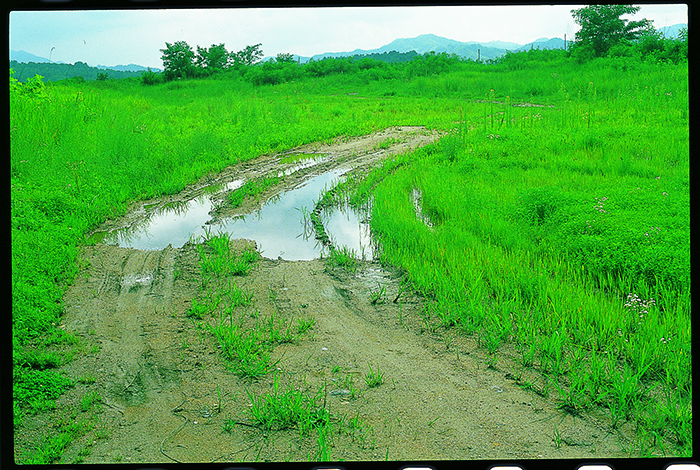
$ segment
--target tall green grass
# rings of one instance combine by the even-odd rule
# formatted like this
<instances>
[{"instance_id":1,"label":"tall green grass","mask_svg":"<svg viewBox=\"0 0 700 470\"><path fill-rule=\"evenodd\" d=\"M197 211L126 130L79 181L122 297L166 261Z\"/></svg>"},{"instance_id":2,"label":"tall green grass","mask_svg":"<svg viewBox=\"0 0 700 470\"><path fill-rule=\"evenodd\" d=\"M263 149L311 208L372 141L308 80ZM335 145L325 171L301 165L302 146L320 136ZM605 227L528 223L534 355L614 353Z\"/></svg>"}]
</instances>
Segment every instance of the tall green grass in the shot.
<instances>
[{"instance_id":1,"label":"tall green grass","mask_svg":"<svg viewBox=\"0 0 700 470\"><path fill-rule=\"evenodd\" d=\"M54 398L67 386L50 370L61 365L66 357L51 350L69 346L77 340L58 328L61 322L63 293L80 268L78 247L86 242L86 235L105 220L124 214L130 202L176 192L200 178L242 161L314 141L327 140L342 134L360 135L393 125L426 122L415 118L409 99L359 98L348 89L336 96L316 83L257 88L242 81L203 80L145 87L129 81L31 84L31 89L13 83L10 95L10 172L13 363L15 382L15 426L21 426L23 416L54 407ZM426 114L433 123L440 119L441 108ZM45 383L46 393L30 391L37 382Z\"/></svg>"},{"instance_id":2,"label":"tall green grass","mask_svg":"<svg viewBox=\"0 0 700 470\"><path fill-rule=\"evenodd\" d=\"M40 93L23 93L15 86L10 95L10 151L13 336L15 366L38 370L46 368L27 352L67 338L57 326L60 322L62 293L79 269L77 246L86 242L85 235L105 220L125 213L128 202L177 192L199 178L233 164L309 142L330 139L340 134L360 135L393 125L418 123L408 99L363 99L345 94L334 95L316 83L257 88L242 81L205 80L144 87L136 83L121 81L74 83L52 83L38 89ZM434 123L440 117L441 108L427 114ZM30 409L29 403L21 399L21 409Z\"/></svg>"},{"instance_id":3,"label":"tall green grass","mask_svg":"<svg viewBox=\"0 0 700 470\"><path fill-rule=\"evenodd\" d=\"M484 89L480 101L464 100L459 121L449 137L402 160L402 165L375 188L372 224L387 262L406 268L414 285L435 297L442 322L477 335L482 345L495 352L501 343L512 340L522 352L522 365L537 368L552 379L565 409L577 412L599 405L607 409L615 426L632 419L646 432L656 432L674 444L671 454L689 455L692 448L690 290L688 81L684 66L650 67L622 74L599 62L600 68L586 67L575 71L564 63L558 71L532 70L542 76L537 94L510 78L505 96L494 87ZM412 193L421 191L422 212L432 222L429 226L417 215ZM554 107L513 106L536 97ZM449 73L437 80L451 81ZM650 452L662 452L661 443Z\"/></svg>"},{"instance_id":4,"label":"tall green grass","mask_svg":"<svg viewBox=\"0 0 700 470\"><path fill-rule=\"evenodd\" d=\"M395 125L424 125L452 132L441 143L386 163L358 188L358 199L374 197L373 225L387 260L408 269L414 283L437 300L436 312L444 322L478 335L483 345L495 351L503 341L513 341L522 350L522 362L556 375L566 407L602 405L615 417L634 417L643 429L672 437L683 455L691 449L690 370L688 67L601 58L584 65L554 54L548 60L487 65L471 63L438 74L368 80L365 75L345 74L258 88L242 80L211 79L144 86L128 81L32 84L32 89L10 88L10 150L13 352L16 426L21 426L22 415L51 408L54 397L70 385L53 371L67 359L51 349L77 341L57 327L61 323L63 292L80 268L77 248L86 241L86 234L107 219L123 214L131 201L174 193L205 175L260 155L342 135L360 135ZM429 228L415 217L413 189L421 191L423 211L435 225ZM646 392L638 396L629 392L640 384ZM39 382L47 394L30 393ZM630 292L640 299L627 305ZM618 389L612 378L624 377Z\"/></svg>"}]
</instances>

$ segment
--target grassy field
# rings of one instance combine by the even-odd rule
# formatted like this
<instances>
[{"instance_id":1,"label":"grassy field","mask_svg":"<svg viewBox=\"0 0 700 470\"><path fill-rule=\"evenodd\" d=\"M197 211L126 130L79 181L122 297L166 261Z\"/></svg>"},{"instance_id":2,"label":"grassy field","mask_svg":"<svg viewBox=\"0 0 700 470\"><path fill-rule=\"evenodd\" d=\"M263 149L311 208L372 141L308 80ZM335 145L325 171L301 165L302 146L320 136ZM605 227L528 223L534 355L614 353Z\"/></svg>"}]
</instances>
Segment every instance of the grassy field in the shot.
<instances>
[{"instance_id":1,"label":"grassy field","mask_svg":"<svg viewBox=\"0 0 700 470\"><path fill-rule=\"evenodd\" d=\"M435 314L444 325L455 325L466 333L478 335L482 344L496 355L500 343L513 340L520 352L522 366L538 368L558 392L564 409L576 414L595 406L607 407L615 424L634 419L648 444L669 433L681 448L691 444L691 365L688 150L686 84L679 80L619 83L617 94L597 92L612 86L593 74L585 87L578 88L561 71L553 108L511 108L508 95L498 104L465 104L463 118L454 133L433 148L421 150L375 189L372 222L387 262L404 267L419 290L435 293ZM417 217L411 196L416 189L421 194L422 210L431 224Z\"/></svg>"},{"instance_id":2,"label":"grassy field","mask_svg":"<svg viewBox=\"0 0 700 470\"><path fill-rule=\"evenodd\" d=\"M240 79L205 79L146 86L130 80L96 82L11 85L10 101L14 423L17 430L25 416L50 409L62 391L73 385L55 369L82 351L79 340L60 330L62 292L79 270L78 246L86 242L86 234L105 220L124 213L130 201L174 193L203 176L256 156L342 135L360 135L395 125L424 125L449 132L442 141L379 167L355 187L356 199L373 199L372 227L382 247L382 260L406 269L414 286L435 300L431 314L441 323L476 336L497 363L499 346L507 342L517 346L523 367L539 370L566 410L576 414L596 406L605 409L615 423L634 422L638 428L634 454L692 454L689 197L689 118L688 66L609 58L579 64L561 54L518 54L498 64L459 63L435 76L413 75L382 79L361 74L333 75L259 87ZM421 217L416 216L416 195L420 195Z\"/></svg>"}]
</instances>

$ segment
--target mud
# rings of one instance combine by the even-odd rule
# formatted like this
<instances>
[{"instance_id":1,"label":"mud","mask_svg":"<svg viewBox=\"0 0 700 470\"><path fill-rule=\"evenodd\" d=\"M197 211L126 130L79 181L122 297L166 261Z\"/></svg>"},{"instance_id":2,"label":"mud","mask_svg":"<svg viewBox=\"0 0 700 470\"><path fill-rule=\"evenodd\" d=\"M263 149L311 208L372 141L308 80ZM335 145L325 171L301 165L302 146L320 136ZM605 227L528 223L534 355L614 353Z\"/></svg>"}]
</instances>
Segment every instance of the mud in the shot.
<instances>
[{"instance_id":1,"label":"mud","mask_svg":"<svg viewBox=\"0 0 700 470\"><path fill-rule=\"evenodd\" d=\"M181 215L191 209L199 212L196 216L201 221L196 224L214 230L225 220L247 215L261 209L266 202L304 183L313 175L320 175L333 171L364 171L391 155L407 152L436 140L440 134L418 126L405 126L391 128L366 136L352 138L342 137L327 143L309 144L280 154L268 155L226 169L215 175L209 175L180 192L168 197L141 201L132 205L126 216L107 222L89 238L94 241L129 246L135 234L147 232L149 224L159 216L167 212ZM240 206L234 208L226 203L227 194L241 186L246 181L268 175L283 176L282 183L275 185L254 199L245 200ZM188 241L188 234L178 234L172 246L181 246ZM153 242L148 241L142 246L154 250ZM293 161L297 155L303 155L306 159ZM161 242L157 249L164 248L169 243ZM111 235L118 235L119 241L114 240ZM202 228L197 235L204 233Z\"/></svg>"},{"instance_id":2,"label":"mud","mask_svg":"<svg viewBox=\"0 0 700 470\"><path fill-rule=\"evenodd\" d=\"M181 247L147 251L98 244L81 249L86 267L66 293L63 329L80 337L83 352L61 369L71 378L92 377L95 383L79 383L60 398L55 417L47 413L46 420L59 418L62 409L80 409L81 397L93 390L102 396L95 430L70 444L64 456L64 462L107 463L301 461L316 459L319 447L316 433L301 437L298 429L266 431L250 425L250 393L259 396L271 391L275 374L283 385L314 392L325 386L324 400L335 429L330 450L332 460L385 460L607 458L622 457L618 434L611 431L603 418L590 415L574 416L557 407L556 392L535 393L545 387L537 373L520 369L507 345L501 348L495 362L472 339L440 326L437 320L428 316L430 300L402 287L402 273L372 261L361 261L355 273L331 267L326 260L288 261L260 258L247 276L235 278L236 285L253 294L255 310L262 316L276 313L289 319L312 318L315 326L294 342L279 345L271 352L276 371L252 382L239 378L218 355L216 342L206 328L187 318L186 312L201 288L197 247L189 243ZM375 145L388 137L380 134L365 138L305 147L297 151L338 155L337 162L352 166L369 165L388 154L374 155ZM207 182L225 184L244 175L262 174L278 168L280 155L234 167ZM370 367L383 373L384 384L370 389L363 380ZM38 419L26 422L26 434L18 442L30 444L32 431L48 424ZM407 148L432 137L414 129L405 144ZM206 186L201 182L179 198L195 197ZM229 418L239 422L227 432L223 429ZM358 416L362 425L352 428L346 424ZM520 386L526 379L537 385L533 390ZM251 242L238 240L235 247L241 250Z\"/></svg>"}]
</instances>

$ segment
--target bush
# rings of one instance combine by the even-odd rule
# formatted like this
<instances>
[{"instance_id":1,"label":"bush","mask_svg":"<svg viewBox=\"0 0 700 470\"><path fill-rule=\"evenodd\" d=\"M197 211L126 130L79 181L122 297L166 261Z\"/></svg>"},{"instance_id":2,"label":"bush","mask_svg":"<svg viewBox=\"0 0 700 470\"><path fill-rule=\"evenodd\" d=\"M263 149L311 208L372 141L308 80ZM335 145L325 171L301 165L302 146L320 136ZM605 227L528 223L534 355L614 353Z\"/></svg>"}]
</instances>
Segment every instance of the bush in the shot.
<instances>
[{"instance_id":1,"label":"bush","mask_svg":"<svg viewBox=\"0 0 700 470\"><path fill-rule=\"evenodd\" d=\"M147 85L154 85L163 81L161 75L152 71L149 67L141 76L141 80L142 84Z\"/></svg>"},{"instance_id":2,"label":"bush","mask_svg":"<svg viewBox=\"0 0 700 470\"><path fill-rule=\"evenodd\" d=\"M288 82L294 80L302 75L302 69L294 62L285 61L281 62L272 60L262 64L251 67L245 75L245 80L255 85L273 85Z\"/></svg>"},{"instance_id":3,"label":"bush","mask_svg":"<svg viewBox=\"0 0 700 470\"><path fill-rule=\"evenodd\" d=\"M49 98L44 85L42 75L35 75L35 77L29 79L23 84L14 78L14 70L10 68L10 91L12 95L26 97L42 101Z\"/></svg>"},{"instance_id":4,"label":"bush","mask_svg":"<svg viewBox=\"0 0 700 470\"><path fill-rule=\"evenodd\" d=\"M413 59L407 66L407 74L409 77L420 76L427 76L440 74L455 69L457 64L462 61L457 55L453 54L429 52Z\"/></svg>"},{"instance_id":5,"label":"bush","mask_svg":"<svg viewBox=\"0 0 700 470\"><path fill-rule=\"evenodd\" d=\"M348 73L354 68L350 58L325 58L319 61L309 61L304 67L304 71L308 74L315 77L319 77L333 74Z\"/></svg>"}]
</instances>

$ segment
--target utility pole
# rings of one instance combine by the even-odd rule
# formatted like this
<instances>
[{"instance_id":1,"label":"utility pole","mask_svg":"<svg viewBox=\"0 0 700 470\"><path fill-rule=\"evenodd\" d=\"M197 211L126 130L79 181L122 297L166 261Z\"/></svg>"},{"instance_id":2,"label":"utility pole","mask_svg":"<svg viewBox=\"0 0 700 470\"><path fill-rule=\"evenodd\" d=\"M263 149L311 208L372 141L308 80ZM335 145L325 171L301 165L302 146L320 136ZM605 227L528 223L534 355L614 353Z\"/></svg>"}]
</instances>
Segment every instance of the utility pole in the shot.
<instances>
[{"instance_id":1,"label":"utility pole","mask_svg":"<svg viewBox=\"0 0 700 470\"><path fill-rule=\"evenodd\" d=\"M478 49L478 57L477 62L480 62L480 49Z\"/></svg>"},{"instance_id":2,"label":"utility pole","mask_svg":"<svg viewBox=\"0 0 700 470\"><path fill-rule=\"evenodd\" d=\"M566 32L564 35L564 49L566 52Z\"/></svg>"}]
</instances>

